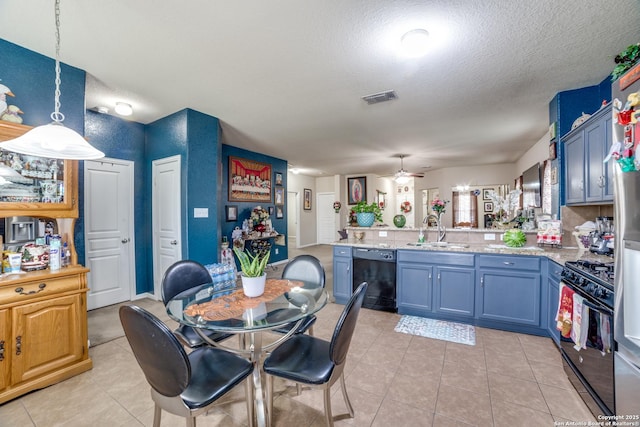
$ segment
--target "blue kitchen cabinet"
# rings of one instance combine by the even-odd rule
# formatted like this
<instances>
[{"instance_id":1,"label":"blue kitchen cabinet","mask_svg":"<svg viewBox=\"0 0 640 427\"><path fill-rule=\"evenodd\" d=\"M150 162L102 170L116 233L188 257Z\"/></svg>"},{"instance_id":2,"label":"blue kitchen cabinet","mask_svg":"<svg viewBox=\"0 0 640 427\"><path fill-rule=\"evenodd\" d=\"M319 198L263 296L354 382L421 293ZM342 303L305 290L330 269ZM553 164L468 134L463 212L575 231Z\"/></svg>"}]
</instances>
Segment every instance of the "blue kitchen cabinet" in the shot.
<instances>
[{"instance_id":1,"label":"blue kitchen cabinet","mask_svg":"<svg viewBox=\"0 0 640 427\"><path fill-rule=\"evenodd\" d=\"M500 325L507 326L507 330L518 330L519 325L524 326L523 332L527 331L527 327L540 328L541 293L541 258L534 256L478 255L478 273L476 309L478 324L491 327Z\"/></svg>"},{"instance_id":2,"label":"blue kitchen cabinet","mask_svg":"<svg viewBox=\"0 0 640 427\"><path fill-rule=\"evenodd\" d=\"M556 323L555 318L558 310L559 298L559 285L561 278L561 274L563 267L559 264L551 260L548 260L547 292L548 298L548 308L547 319L548 323L547 328L549 334L558 347L560 344L560 332L556 328Z\"/></svg>"},{"instance_id":3,"label":"blue kitchen cabinet","mask_svg":"<svg viewBox=\"0 0 640 427\"><path fill-rule=\"evenodd\" d=\"M333 293L336 303L343 304L347 303L353 291L352 284L352 248L349 246L334 246L333 251Z\"/></svg>"},{"instance_id":4,"label":"blue kitchen cabinet","mask_svg":"<svg viewBox=\"0 0 640 427\"><path fill-rule=\"evenodd\" d=\"M398 313L403 314L419 315L452 319L473 317L474 313L475 281L475 258L474 254L460 253L409 250L405 251L399 250L397 254L397 285L398 293L397 297Z\"/></svg>"},{"instance_id":5,"label":"blue kitchen cabinet","mask_svg":"<svg viewBox=\"0 0 640 427\"><path fill-rule=\"evenodd\" d=\"M612 138L612 123L611 106L610 104L599 110L581 125L572 130L563 137L565 157L564 161L565 175L566 205L581 204L608 203L613 202L613 161L605 163L603 161L610 149Z\"/></svg>"}]
</instances>

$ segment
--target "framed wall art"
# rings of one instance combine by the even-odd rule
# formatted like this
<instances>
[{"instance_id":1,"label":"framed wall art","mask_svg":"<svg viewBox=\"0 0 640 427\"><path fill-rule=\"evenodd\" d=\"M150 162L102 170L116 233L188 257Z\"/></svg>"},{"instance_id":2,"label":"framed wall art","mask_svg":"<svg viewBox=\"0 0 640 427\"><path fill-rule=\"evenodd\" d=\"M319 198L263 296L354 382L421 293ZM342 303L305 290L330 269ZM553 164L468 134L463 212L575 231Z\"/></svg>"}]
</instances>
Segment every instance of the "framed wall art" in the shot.
<instances>
[{"instance_id":1,"label":"framed wall art","mask_svg":"<svg viewBox=\"0 0 640 427\"><path fill-rule=\"evenodd\" d=\"M274 201L275 205L284 205L285 199L284 191L284 187L283 187L278 186L274 187Z\"/></svg>"},{"instance_id":2,"label":"framed wall art","mask_svg":"<svg viewBox=\"0 0 640 427\"><path fill-rule=\"evenodd\" d=\"M484 202L484 212L493 212L493 209L494 207L492 202Z\"/></svg>"},{"instance_id":3,"label":"framed wall art","mask_svg":"<svg viewBox=\"0 0 640 427\"><path fill-rule=\"evenodd\" d=\"M310 189L306 189L305 187L304 191L303 202L303 209L306 210L311 210L311 204L312 190Z\"/></svg>"},{"instance_id":4,"label":"framed wall art","mask_svg":"<svg viewBox=\"0 0 640 427\"><path fill-rule=\"evenodd\" d=\"M268 212L270 216L274 215L274 213L275 211L273 206L269 206L268 208Z\"/></svg>"},{"instance_id":5,"label":"framed wall art","mask_svg":"<svg viewBox=\"0 0 640 427\"><path fill-rule=\"evenodd\" d=\"M557 155L556 148L556 143L554 140L549 146L549 159L552 160L556 159Z\"/></svg>"},{"instance_id":6,"label":"framed wall art","mask_svg":"<svg viewBox=\"0 0 640 427\"><path fill-rule=\"evenodd\" d=\"M282 219L283 217L283 207L279 206L277 206L276 209L276 218L278 219Z\"/></svg>"},{"instance_id":7,"label":"framed wall art","mask_svg":"<svg viewBox=\"0 0 640 427\"><path fill-rule=\"evenodd\" d=\"M482 190L483 200L490 200L489 194L489 192L494 189L486 188Z\"/></svg>"},{"instance_id":8,"label":"framed wall art","mask_svg":"<svg viewBox=\"0 0 640 427\"><path fill-rule=\"evenodd\" d=\"M275 175L275 185L282 185L283 183L283 177L282 173L276 172Z\"/></svg>"},{"instance_id":9,"label":"framed wall art","mask_svg":"<svg viewBox=\"0 0 640 427\"><path fill-rule=\"evenodd\" d=\"M237 221L238 207L238 206L233 205L229 205L227 206L226 207L226 221Z\"/></svg>"},{"instance_id":10,"label":"framed wall art","mask_svg":"<svg viewBox=\"0 0 640 427\"><path fill-rule=\"evenodd\" d=\"M229 156L229 201L269 202L271 202L271 187L272 167L268 164L246 159Z\"/></svg>"},{"instance_id":11,"label":"framed wall art","mask_svg":"<svg viewBox=\"0 0 640 427\"><path fill-rule=\"evenodd\" d=\"M361 201L366 202L366 177L355 177L351 178L347 178L348 204L350 205L354 205Z\"/></svg>"}]
</instances>

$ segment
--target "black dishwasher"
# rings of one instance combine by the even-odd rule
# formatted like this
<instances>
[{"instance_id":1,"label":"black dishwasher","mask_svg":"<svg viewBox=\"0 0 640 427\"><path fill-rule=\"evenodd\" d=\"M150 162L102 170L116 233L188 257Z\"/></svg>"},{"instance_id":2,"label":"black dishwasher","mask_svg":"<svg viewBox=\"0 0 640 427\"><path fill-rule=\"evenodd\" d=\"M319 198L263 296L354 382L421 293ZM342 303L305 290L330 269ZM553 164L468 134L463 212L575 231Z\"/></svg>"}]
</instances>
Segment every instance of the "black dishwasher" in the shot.
<instances>
[{"instance_id":1,"label":"black dishwasher","mask_svg":"<svg viewBox=\"0 0 640 427\"><path fill-rule=\"evenodd\" d=\"M384 311L396 312L396 254L395 250L387 249L377 249L355 248L353 252L353 291L365 280L369 285L363 302L363 307Z\"/></svg>"}]
</instances>

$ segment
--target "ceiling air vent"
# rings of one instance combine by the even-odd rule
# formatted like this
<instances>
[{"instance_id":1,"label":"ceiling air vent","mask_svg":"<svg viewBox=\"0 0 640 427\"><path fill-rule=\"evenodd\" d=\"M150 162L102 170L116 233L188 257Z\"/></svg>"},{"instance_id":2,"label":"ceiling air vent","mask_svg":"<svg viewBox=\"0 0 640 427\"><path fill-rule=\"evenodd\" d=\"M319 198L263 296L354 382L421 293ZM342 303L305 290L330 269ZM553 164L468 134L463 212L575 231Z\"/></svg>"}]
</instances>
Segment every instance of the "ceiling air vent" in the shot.
<instances>
[{"instance_id":1,"label":"ceiling air vent","mask_svg":"<svg viewBox=\"0 0 640 427\"><path fill-rule=\"evenodd\" d=\"M392 90L382 92L365 96L361 98L370 105L397 99L397 94Z\"/></svg>"}]
</instances>

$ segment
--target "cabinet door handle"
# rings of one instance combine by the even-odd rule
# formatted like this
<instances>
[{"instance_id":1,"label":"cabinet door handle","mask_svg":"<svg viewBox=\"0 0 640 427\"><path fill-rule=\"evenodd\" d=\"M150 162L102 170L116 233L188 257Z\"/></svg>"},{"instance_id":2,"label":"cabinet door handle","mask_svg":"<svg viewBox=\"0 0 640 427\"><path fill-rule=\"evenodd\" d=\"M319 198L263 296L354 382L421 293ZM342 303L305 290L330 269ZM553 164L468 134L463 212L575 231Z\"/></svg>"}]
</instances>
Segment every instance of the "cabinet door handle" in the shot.
<instances>
[{"instance_id":1,"label":"cabinet door handle","mask_svg":"<svg viewBox=\"0 0 640 427\"><path fill-rule=\"evenodd\" d=\"M510 262L504 261L503 264L506 265L514 265L514 262Z\"/></svg>"},{"instance_id":2,"label":"cabinet door handle","mask_svg":"<svg viewBox=\"0 0 640 427\"><path fill-rule=\"evenodd\" d=\"M484 285L484 277L481 277L480 280L481 287L485 286Z\"/></svg>"},{"instance_id":3,"label":"cabinet door handle","mask_svg":"<svg viewBox=\"0 0 640 427\"><path fill-rule=\"evenodd\" d=\"M125 238L121 240L121 243L125 244L129 242L130 240L129 238Z\"/></svg>"},{"instance_id":4,"label":"cabinet door handle","mask_svg":"<svg viewBox=\"0 0 640 427\"><path fill-rule=\"evenodd\" d=\"M5 342L6 341L2 340L0 342L0 361L2 361L4 360L4 356L5 348L4 349Z\"/></svg>"},{"instance_id":5,"label":"cabinet door handle","mask_svg":"<svg viewBox=\"0 0 640 427\"><path fill-rule=\"evenodd\" d=\"M437 275L437 281L440 282L441 276L439 272Z\"/></svg>"},{"instance_id":6,"label":"cabinet door handle","mask_svg":"<svg viewBox=\"0 0 640 427\"><path fill-rule=\"evenodd\" d=\"M177 240L173 240L169 243L172 245L177 245Z\"/></svg>"},{"instance_id":7,"label":"cabinet door handle","mask_svg":"<svg viewBox=\"0 0 640 427\"><path fill-rule=\"evenodd\" d=\"M17 336L16 339L16 355L20 355L21 353L21 336Z\"/></svg>"},{"instance_id":8,"label":"cabinet door handle","mask_svg":"<svg viewBox=\"0 0 640 427\"><path fill-rule=\"evenodd\" d=\"M32 291L24 292L24 288L20 287L16 288L15 291L15 292L20 294L21 295L29 295L38 293L44 290L46 286L46 284L45 283L41 283L38 287L39 288L37 291L33 290Z\"/></svg>"},{"instance_id":9,"label":"cabinet door handle","mask_svg":"<svg viewBox=\"0 0 640 427\"><path fill-rule=\"evenodd\" d=\"M606 181L604 176L600 176L598 179L598 185L600 188L604 188L605 187L605 183Z\"/></svg>"},{"instance_id":10,"label":"cabinet door handle","mask_svg":"<svg viewBox=\"0 0 640 427\"><path fill-rule=\"evenodd\" d=\"M431 280L432 278L432 274L433 273L429 272L428 279Z\"/></svg>"}]
</instances>

